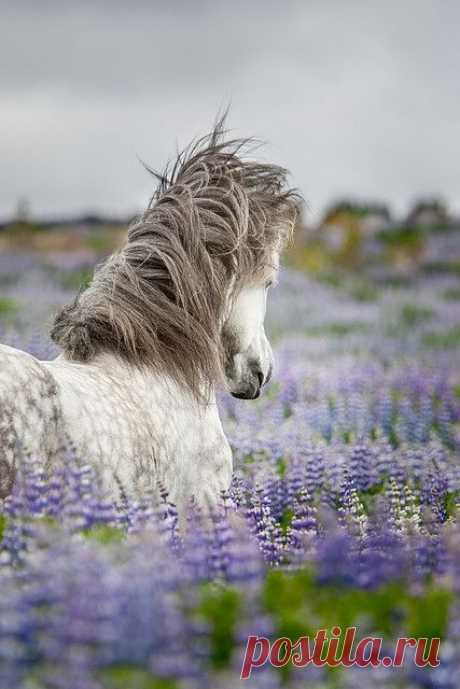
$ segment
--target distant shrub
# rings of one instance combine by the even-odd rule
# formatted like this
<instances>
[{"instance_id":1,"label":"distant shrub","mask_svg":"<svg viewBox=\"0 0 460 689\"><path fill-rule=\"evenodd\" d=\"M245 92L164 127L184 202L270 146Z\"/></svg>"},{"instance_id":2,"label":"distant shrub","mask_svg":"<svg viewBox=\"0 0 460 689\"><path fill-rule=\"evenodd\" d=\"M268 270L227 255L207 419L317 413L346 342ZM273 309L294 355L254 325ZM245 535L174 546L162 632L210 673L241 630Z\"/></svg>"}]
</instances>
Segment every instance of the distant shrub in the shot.
<instances>
[{"instance_id":1,"label":"distant shrub","mask_svg":"<svg viewBox=\"0 0 460 689\"><path fill-rule=\"evenodd\" d=\"M330 270L332 262L331 257L326 248L319 241L312 241L302 244L297 243L288 248L286 255L287 263L297 269L305 271L314 275L320 275Z\"/></svg>"},{"instance_id":2,"label":"distant shrub","mask_svg":"<svg viewBox=\"0 0 460 689\"><path fill-rule=\"evenodd\" d=\"M393 227L382 231L378 233L378 238L388 247L394 247L403 246L409 248L418 248L423 243L425 231L421 228L416 226L402 226L398 228Z\"/></svg>"},{"instance_id":3,"label":"distant shrub","mask_svg":"<svg viewBox=\"0 0 460 689\"><path fill-rule=\"evenodd\" d=\"M12 234L16 234L33 233L46 231L45 227L38 223L26 221L18 221L14 222L7 226L6 232Z\"/></svg>"}]
</instances>

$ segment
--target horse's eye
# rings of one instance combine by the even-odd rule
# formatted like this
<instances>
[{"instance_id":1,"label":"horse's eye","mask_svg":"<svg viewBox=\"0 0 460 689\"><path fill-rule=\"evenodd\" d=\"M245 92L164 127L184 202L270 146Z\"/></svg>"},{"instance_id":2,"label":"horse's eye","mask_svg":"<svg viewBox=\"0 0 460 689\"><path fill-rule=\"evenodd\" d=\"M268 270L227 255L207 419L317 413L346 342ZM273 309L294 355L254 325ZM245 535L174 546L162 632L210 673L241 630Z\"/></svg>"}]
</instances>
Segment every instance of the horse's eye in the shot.
<instances>
[{"instance_id":1,"label":"horse's eye","mask_svg":"<svg viewBox=\"0 0 460 689\"><path fill-rule=\"evenodd\" d=\"M266 289L270 288L273 284L273 280L270 279L266 281L265 286Z\"/></svg>"}]
</instances>

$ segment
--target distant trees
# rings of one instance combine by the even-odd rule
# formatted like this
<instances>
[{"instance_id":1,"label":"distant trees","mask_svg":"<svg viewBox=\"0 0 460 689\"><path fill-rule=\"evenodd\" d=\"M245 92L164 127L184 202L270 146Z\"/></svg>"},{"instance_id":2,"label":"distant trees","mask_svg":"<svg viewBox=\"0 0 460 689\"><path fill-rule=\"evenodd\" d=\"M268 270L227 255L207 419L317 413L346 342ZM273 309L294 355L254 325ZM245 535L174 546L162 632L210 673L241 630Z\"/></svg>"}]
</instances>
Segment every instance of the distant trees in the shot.
<instances>
[{"instance_id":1,"label":"distant trees","mask_svg":"<svg viewBox=\"0 0 460 689\"><path fill-rule=\"evenodd\" d=\"M452 222L446 202L439 197L432 196L430 197L422 197L415 200L406 216L398 220L394 219L387 204L380 202L357 201L349 199L340 199L327 207L319 224L319 229L332 225L348 224L352 221L364 222L365 230L377 232L384 228L393 224L398 227L405 226L434 227L435 226L444 227Z\"/></svg>"},{"instance_id":2,"label":"distant trees","mask_svg":"<svg viewBox=\"0 0 460 689\"><path fill-rule=\"evenodd\" d=\"M423 198L416 200L409 212L405 221L405 225L411 226L428 227L444 227L450 223L450 217L446 203L442 199L435 197Z\"/></svg>"},{"instance_id":3,"label":"distant trees","mask_svg":"<svg viewBox=\"0 0 460 689\"><path fill-rule=\"evenodd\" d=\"M378 219L379 223L386 224L391 222L391 214L387 204L378 202L359 202L351 200L339 200L328 207L323 216L321 225L332 224L345 218L353 218L357 219L372 218Z\"/></svg>"},{"instance_id":4,"label":"distant trees","mask_svg":"<svg viewBox=\"0 0 460 689\"><path fill-rule=\"evenodd\" d=\"M346 198L340 199L327 207L314 232L311 240L307 241L308 251L304 251L303 262L314 253L315 264L320 267L325 265L357 268L366 264L372 265L383 264L398 266L403 270L413 270L423 263L429 261L431 256L444 255L447 240L439 236L460 228L460 223L451 218L446 204L441 198L434 196L415 199L406 216L395 219L386 203L375 201L360 201ZM448 243L450 247L455 237L451 237Z\"/></svg>"},{"instance_id":5,"label":"distant trees","mask_svg":"<svg viewBox=\"0 0 460 689\"><path fill-rule=\"evenodd\" d=\"M375 236L390 225L392 221L390 210L386 204L378 202L360 202L349 200L340 200L327 208L319 225L318 229L329 248L334 252L336 260L346 265L354 265L360 262L363 255L372 256L378 254L379 246Z\"/></svg>"}]
</instances>

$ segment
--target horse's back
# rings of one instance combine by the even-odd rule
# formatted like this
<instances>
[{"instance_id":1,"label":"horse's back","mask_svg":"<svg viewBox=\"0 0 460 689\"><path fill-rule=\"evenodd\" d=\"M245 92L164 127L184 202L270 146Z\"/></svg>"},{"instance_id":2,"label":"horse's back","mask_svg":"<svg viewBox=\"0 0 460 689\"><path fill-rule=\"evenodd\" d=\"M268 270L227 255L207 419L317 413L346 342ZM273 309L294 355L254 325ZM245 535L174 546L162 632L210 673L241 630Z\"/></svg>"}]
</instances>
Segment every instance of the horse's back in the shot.
<instances>
[{"instance_id":1,"label":"horse's back","mask_svg":"<svg viewBox=\"0 0 460 689\"><path fill-rule=\"evenodd\" d=\"M16 471L18 457L23 453L30 454L47 464L51 459L57 448L57 433L59 413L59 407L56 384L52 376L43 364L29 354L0 344L0 499L10 492Z\"/></svg>"}]
</instances>

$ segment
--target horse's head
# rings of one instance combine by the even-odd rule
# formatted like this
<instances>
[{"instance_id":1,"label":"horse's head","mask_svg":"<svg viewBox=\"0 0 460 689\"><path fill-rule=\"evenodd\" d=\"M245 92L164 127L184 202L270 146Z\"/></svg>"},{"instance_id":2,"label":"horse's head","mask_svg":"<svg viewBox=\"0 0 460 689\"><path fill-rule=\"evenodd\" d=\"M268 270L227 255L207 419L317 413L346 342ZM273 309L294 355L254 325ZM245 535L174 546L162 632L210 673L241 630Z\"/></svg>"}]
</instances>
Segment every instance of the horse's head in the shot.
<instances>
[{"instance_id":1,"label":"horse's head","mask_svg":"<svg viewBox=\"0 0 460 689\"><path fill-rule=\"evenodd\" d=\"M261 387L271 377L272 353L264 331L267 289L276 277L279 255L295 224L299 197L287 184L287 171L280 166L259 162L247 156L254 142L246 139L226 140L222 119L211 133L180 154L174 164L158 177L160 182L145 213L130 226L126 245L99 268L88 288L58 314L52 332L53 341L62 346L68 359L88 361L101 351L112 351L132 364L170 378L189 390L196 399L208 402L210 394L226 377L228 390L235 396L250 399L258 397Z\"/></svg>"},{"instance_id":2,"label":"horse's head","mask_svg":"<svg viewBox=\"0 0 460 689\"><path fill-rule=\"evenodd\" d=\"M270 380L273 367L273 356L270 344L265 333L264 324L269 288L276 282L277 272L277 259L273 265L267 266L260 273L257 279L253 279L237 290L230 302L229 313L223 328L223 341L225 360L225 374L229 390L234 397L245 399L256 399L260 394L262 386Z\"/></svg>"}]
</instances>

